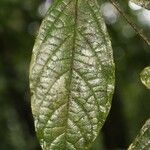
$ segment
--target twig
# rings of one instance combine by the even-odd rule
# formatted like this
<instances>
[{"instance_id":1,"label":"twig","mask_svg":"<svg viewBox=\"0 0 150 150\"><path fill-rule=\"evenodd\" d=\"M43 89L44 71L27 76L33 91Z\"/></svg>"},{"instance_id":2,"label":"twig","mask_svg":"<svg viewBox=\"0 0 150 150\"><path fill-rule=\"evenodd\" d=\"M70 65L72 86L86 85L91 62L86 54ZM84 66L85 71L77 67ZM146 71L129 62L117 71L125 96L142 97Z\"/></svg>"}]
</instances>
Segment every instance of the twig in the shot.
<instances>
[{"instance_id":1,"label":"twig","mask_svg":"<svg viewBox=\"0 0 150 150\"><path fill-rule=\"evenodd\" d=\"M121 10L116 2L113 1L115 0L109 0L112 4L124 18L127 22L128 24L129 22L129 24L141 38L150 46L150 42L147 37L146 38L141 29L138 29L138 27L136 27L136 25L127 17L125 13Z\"/></svg>"}]
</instances>

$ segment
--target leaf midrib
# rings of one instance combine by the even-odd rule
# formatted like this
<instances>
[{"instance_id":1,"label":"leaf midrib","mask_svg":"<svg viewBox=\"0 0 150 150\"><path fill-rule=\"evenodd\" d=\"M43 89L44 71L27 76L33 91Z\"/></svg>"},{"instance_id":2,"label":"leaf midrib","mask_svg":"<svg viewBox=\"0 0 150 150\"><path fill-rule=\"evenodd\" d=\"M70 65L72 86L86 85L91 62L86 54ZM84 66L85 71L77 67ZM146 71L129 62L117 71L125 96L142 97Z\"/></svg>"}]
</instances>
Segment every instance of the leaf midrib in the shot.
<instances>
[{"instance_id":1,"label":"leaf midrib","mask_svg":"<svg viewBox=\"0 0 150 150\"><path fill-rule=\"evenodd\" d=\"M69 77L68 88L67 86L68 90L68 93L67 104L66 108L67 107L66 123L65 130L65 150L67 147L66 148L67 142L67 137L68 121L69 117L70 101L71 91L72 87L71 89L72 79L74 64L74 58L75 54L76 42L77 31L78 19L78 0L76 0L75 3L75 10L74 14L75 12L74 17L75 18L74 21L75 22L74 25L73 40L73 42L71 54L71 59L70 66Z\"/></svg>"}]
</instances>

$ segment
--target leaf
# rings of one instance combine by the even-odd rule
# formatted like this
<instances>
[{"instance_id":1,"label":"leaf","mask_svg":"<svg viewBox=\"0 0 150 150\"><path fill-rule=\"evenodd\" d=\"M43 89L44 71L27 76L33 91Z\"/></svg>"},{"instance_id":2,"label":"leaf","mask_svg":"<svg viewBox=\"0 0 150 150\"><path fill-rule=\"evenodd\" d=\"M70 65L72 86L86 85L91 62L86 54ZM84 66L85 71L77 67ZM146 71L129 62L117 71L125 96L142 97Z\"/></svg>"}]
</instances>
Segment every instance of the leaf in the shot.
<instances>
[{"instance_id":1,"label":"leaf","mask_svg":"<svg viewBox=\"0 0 150 150\"><path fill-rule=\"evenodd\" d=\"M140 73L142 83L149 89L150 89L150 66L146 67L141 73L141 75Z\"/></svg>"},{"instance_id":2,"label":"leaf","mask_svg":"<svg viewBox=\"0 0 150 150\"><path fill-rule=\"evenodd\" d=\"M131 0L131 2L133 2L138 5L141 5L139 6L143 7L147 9L150 9L150 0Z\"/></svg>"},{"instance_id":3,"label":"leaf","mask_svg":"<svg viewBox=\"0 0 150 150\"><path fill-rule=\"evenodd\" d=\"M104 123L110 109L112 96L114 89L114 66L111 43L107 32L106 27L96 0L56 0L48 11L47 15L42 24L34 47L30 69L30 86L32 95L31 102L37 135L40 140L41 145L44 150L79 150L88 149L97 136L100 129Z\"/></svg>"},{"instance_id":4,"label":"leaf","mask_svg":"<svg viewBox=\"0 0 150 150\"><path fill-rule=\"evenodd\" d=\"M150 146L150 119L148 119L142 128L139 134L134 141L130 146L128 149L129 150L149 150Z\"/></svg>"}]
</instances>

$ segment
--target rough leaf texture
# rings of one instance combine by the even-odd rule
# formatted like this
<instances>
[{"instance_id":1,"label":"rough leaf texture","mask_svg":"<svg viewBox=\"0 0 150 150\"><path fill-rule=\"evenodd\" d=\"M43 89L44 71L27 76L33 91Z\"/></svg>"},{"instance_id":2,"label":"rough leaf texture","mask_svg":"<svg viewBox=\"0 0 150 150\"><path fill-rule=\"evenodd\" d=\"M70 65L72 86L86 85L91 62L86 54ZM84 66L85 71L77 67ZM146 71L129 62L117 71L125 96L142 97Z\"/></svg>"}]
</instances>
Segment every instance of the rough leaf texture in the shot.
<instances>
[{"instance_id":1,"label":"rough leaf texture","mask_svg":"<svg viewBox=\"0 0 150 150\"><path fill-rule=\"evenodd\" d=\"M112 96L114 88L114 67L111 44L107 33L105 24L100 12L100 8L98 7L97 0L55 0L41 26L33 51L30 72L30 84L32 96L32 109L35 121L35 125L38 137L39 137L41 145L44 150L85 150L89 148L96 137L106 118L110 109Z\"/></svg>"},{"instance_id":2,"label":"rough leaf texture","mask_svg":"<svg viewBox=\"0 0 150 150\"><path fill-rule=\"evenodd\" d=\"M150 0L131 0L131 2L133 2L138 5L141 5L139 6L143 7L147 9L150 9Z\"/></svg>"},{"instance_id":3,"label":"rough leaf texture","mask_svg":"<svg viewBox=\"0 0 150 150\"><path fill-rule=\"evenodd\" d=\"M142 128L139 134L133 143L132 143L128 149L129 150L149 150L150 148L150 119L148 119L148 120Z\"/></svg>"},{"instance_id":4,"label":"rough leaf texture","mask_svg":"<svg viewBox=\"0 0 150 150\"><path fill-rule=\"evenodd\" d=\"M141 75L141 80L144 85L149 89L150 89L150 66L148 67L147 67L142 71L140 75Z\"/></svg>"}]
</instances>

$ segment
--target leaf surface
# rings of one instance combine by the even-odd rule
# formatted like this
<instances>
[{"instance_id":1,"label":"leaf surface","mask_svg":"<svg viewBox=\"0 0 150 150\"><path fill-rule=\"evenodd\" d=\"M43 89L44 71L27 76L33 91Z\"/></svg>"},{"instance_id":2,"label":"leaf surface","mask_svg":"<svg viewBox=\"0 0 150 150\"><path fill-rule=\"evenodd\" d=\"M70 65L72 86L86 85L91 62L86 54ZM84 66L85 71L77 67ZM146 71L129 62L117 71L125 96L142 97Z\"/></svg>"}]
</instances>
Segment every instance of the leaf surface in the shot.
<instances>
[{"instance_id":1,"label":"leaf surface","mask_svg":"<svg viewBox=\"0 0 150 150\"><path fill-rule=\"evenodd\" d=\"M149 89L150 89L150 66L146 67L141 73L141 75L140 73L142 83Z\"/></svg>"},{"instance_id":2,"label":"leaf surface","mask_svg":"<svg viewBox=\"0 0 150 150\"><path fill-rule=\"evenodd\" d=\"M131 0L131 2L133 2L138 5L147 9L150 9L150 0Z\"/></svg>"},{"instance_id":3,"label":"leaf surface","mask_svg":"<svg viewBox=\"0 0 150 150\"><path fill-rule=\"evenodd\" d=\"M148 119L142 128L139 134L134 141L130 146L128 149L129 150L149 150L150 148L150 119Z\"/></svg>"},{"instance_id":4,"label":"leaf surface","mask_svg":"<svg viewBox=\"0 0 150 150\"><path fill-rule=\"evenodd\" d=\"M30 85L32 96L31 100L32 110L35 121L35 128L42 147L45 150L78 150L89 149L92 143L95 139L100 129L104 123L110 109L112 96L114 89L114 66L111 43L108 35L104 21L101 15L100 9L96 0L55 0L48 12L46 17L42 23L33 51L30 69Z\"/></svg>"}]
</instances>

